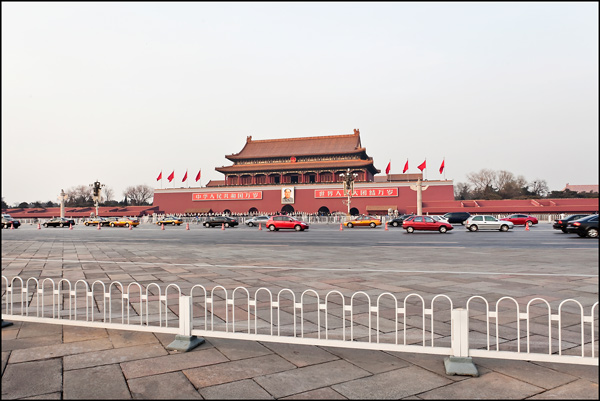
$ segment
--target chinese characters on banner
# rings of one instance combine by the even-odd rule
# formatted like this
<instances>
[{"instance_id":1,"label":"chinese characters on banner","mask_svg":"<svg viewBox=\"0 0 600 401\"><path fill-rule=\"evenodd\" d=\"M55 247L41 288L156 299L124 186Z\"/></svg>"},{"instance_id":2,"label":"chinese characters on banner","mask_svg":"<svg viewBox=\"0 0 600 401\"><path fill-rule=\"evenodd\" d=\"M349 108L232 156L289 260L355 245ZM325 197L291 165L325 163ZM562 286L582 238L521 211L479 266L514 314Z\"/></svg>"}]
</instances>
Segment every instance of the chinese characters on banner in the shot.
<instances>
[{"instance_id":1,"label":"chinese characters on banner","mask_svg":"<svg viewBox=\"0 0 600 401\"><path fill-rule=\"evenodd\" d=\"M362 189L355 189L352 194L352 197L398 197L398 188L374 188L372 189L366 188ZM327 190L315 190L315 198L345 198L343 189L329 189Z\"/></svg>"},{"instance_id":2,"label":"chinese characters on banner","mask_svg":"<svg viewBox=\"0 0 600 401\"><path fill-rule=\"evenodd\" d=\"M248 191L244 192L222 192L200 193L192 193L192 201L217 200L253 200L262 199L262 191Z\"/></svg>"}]
</instances>

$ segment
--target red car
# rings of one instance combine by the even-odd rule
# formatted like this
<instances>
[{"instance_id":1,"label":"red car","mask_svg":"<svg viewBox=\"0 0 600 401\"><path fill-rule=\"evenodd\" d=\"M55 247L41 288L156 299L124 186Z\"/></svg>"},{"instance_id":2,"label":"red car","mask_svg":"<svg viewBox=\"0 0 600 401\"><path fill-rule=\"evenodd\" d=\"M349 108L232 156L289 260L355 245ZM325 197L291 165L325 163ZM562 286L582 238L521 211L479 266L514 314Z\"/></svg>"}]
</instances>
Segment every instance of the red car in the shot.
<instances>
[{"instance_id":1,"label":"red car","mask_svg":"<svg viewBox=\"0 0 600 401\"><path fill-rule=\"evenodd\" d=\"M416 230L431 231L438 231L441 233L445 233L448 231L453 229L453 226L449 223L441 221L437 221L429 216L424 216L419 215L415 216L411 216L403 221L402 226L408 233L412 233Z\"/></svg>"},{"instance_id":2,"label":"red car","mask_svg":"<svg viewBox=\"0 0 600 401\"><path fill-rule=\"evenodd\" d=\"M266 227L271 231L277 231L280 229L295 229L296 231L300 231L307 230L310 226L306 223L289 216L283 215L279 215L270 217L266 223Z\"/></svg>"},{"instance_id":3,"label":"red car","mask_svg":"<svg viewBox=\"0 0 600 401\"><path fill-rule=\"evenodd\" d=\"M513 223L515 225L527 225L531 227L534 224L538 224L538 219L532 216L524 214L514 214L507 217L499 219L505 221L509 221Z\"/></svg>"}]
</instances>

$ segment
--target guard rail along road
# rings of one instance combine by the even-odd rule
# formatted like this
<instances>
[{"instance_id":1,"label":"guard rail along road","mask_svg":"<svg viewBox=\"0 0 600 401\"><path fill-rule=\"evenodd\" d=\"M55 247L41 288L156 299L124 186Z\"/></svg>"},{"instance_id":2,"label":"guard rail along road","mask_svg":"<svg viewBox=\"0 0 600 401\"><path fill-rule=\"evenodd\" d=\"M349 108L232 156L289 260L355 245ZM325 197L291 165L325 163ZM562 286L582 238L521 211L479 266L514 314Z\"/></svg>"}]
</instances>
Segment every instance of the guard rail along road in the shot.
<instances>
[{"instance_id":1,"label":"guard rail along road","mask_svg":"<svg viewBox=\"0 0 600 401\"><path fill-rule=\"evenodd\" d=\"M348 297L336 289L320 295L316 290L308 289L298 294L289 289L281 289L275 292L263 287L251 291L243 286L229 290L219 284L210 289L195 284L186 296L178 285L170 284L163 288L155 283L145 284L95 281L90 283L80 279L73 283L65 279L8 278L2 275L2 319L6 320L173 334L177 336L201 336L271 342L444 355L451 357L477 357L593 365L598 365L598 301L587 310L575 299L556 301L554 312L547 300L535 297L522 306L513 297L503 297L492 303L480 296L471 296L463 307L457 308L448 296L440 294L427 301L418 294L410 293L402 299L389 292L373 295L358 290Z\"/></svg>"}]
</instances>

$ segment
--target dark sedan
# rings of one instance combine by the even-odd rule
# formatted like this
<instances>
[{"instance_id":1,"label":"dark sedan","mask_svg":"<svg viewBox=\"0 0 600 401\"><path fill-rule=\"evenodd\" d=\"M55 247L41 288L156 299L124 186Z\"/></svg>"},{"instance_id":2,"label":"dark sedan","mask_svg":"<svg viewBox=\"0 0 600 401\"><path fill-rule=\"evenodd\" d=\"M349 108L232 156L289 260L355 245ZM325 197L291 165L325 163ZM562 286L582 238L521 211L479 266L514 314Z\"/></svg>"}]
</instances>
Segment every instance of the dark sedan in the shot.
<instances>
[{"instance_id":1,"label":"dark sedan","mask_svg":"<svg viewBox=\"0 0 600 401\"><path fill-rule=\"evenodd\" d=\"M393 219L388 222L388 225L392 225L393 227L397 227L402 226L403 221L407 218L411 216L413 216L413 214L403 214Z\"/></svg>"},{"instance_id":2,"label":"dark sedan","mask_svg":"<svg viewBox=\"0 0 600 401\"><path fill-rule=\"evenodd\" d=\"M564 218L555 220L553 224L553 228L561 230L563 233L567 233L567 229L568 223L582 218L588 216L587 214L572 214L574 215L569 215Z\"/></svg>"},{"instance_id":3,"label":"dark sedan","mask_svg":"<svg viewBox=\"0 0 600 401\"><path fill-rule=\"evenodd\" d=\"M590 215L580 219L568 223L567 230L568 233L575 233L581 237L598 238L598 214L594 215Z\"/></svg>"},{"instance_id":4,"label":"dark sedan","mask_svg":"<svg viewBox=\"0 0 600 401\"><path fill-rule=\"evenodd\" d=\"M225 227L233 227L239 225L238 221L234 219L227 216L213 216L215 217L210 217L202 224L206 227L214 227L218 226Z\"/></svg>"},{"instance_id":5,"label":"dark sedan","mask_svg":"<svg viewBox=\"0 0 600 401\"><path fill-rule=\"evenodd\" d=\"M16 220L11 217L4 217L3 215L2 220L2 228L5 229L14 228L14 229L18 228L21 224L19 220Z\"/></svg>"},{"instance_id":6,"label":"dark sedan","mask_svg":"<svg viewBox=\"0 0 600 401\"><path fill-rule=\"evenodd\" d=\"M57 217L51 219L43 224L44 227L67 227L74 226L76 222L72 219Z\"/></svg>"}]
</instances>

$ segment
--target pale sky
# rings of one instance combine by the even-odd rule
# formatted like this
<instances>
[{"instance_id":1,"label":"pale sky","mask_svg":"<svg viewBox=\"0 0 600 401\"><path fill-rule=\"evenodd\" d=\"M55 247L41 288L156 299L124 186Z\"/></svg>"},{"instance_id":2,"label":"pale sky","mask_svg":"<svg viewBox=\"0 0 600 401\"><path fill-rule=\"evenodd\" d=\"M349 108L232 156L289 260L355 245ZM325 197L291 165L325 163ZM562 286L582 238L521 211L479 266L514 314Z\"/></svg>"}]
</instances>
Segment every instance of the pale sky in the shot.
<instances>
[{"instance_id":1,"label":"pale sky","mask_svg":"<svg viewBox=\"0 0 600 401\"><path fill-rule=\"evenodd\" d=\"M391 173L400 173L408 158L410 174L418 172L416 166L427 159L426 178L466 182L466 175L483 169L506 170L529 181L545 178L551 190L562 190L566 184L598 184L598 2L409 3L221 3L124 3L120 2L60 3L2 2L2 198L11 206L18 202L56 201L60 190L99 181L114 190L116 200L122 200L126 186L144 184L161 189L158 174L163 172L162 188L197 186L193 178L202 169L201 185L224 178L214 167L233 164L224 156L241 151L249 134L256 140L346 134L360 128L362 143L382 174L391 160ZM445 176L437 171L445 157ZM174 170L176 176L171 184L165 178ZM181 182L187 168L188 182Z\"/></svg>"}]
</instances>

